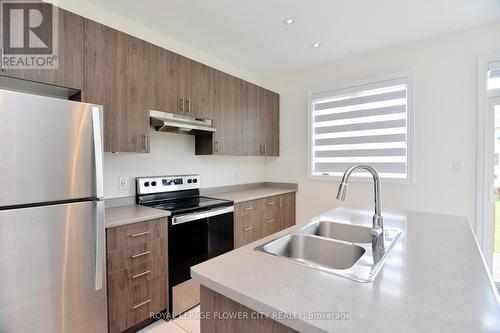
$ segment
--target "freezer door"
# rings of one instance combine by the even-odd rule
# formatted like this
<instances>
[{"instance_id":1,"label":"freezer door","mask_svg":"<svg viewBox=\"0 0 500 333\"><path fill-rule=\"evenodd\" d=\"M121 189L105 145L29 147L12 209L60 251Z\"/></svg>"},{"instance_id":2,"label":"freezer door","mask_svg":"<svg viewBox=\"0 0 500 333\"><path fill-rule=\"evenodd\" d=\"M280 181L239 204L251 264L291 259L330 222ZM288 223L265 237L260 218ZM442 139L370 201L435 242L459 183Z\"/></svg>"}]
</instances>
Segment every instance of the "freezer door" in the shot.
<instances>
[{"instance_id":1,"label":"freezer door","mask_svg":"<svg viewBox=\"0 0 500 333\"><path fill-rule=\"evenodd\" d=\"M104 208L102 200L9 210L0 210L0 333L33 332L46 333L61 332L81 333L94 332L107 332L107 307L104 271L105 265Z\"/></svg>"},{"instance_id":2,"label":"freezer door","mask_svg":"<svg viewBox=\"0 0 500 333\"><path fill-rule=\"evenodd\" d=\"M15 92L0 90L0 189L0 207L44 202L48 202L95 197L102 197L102 107L94 105L47 97Z\"/></svg>"}]
</instances>

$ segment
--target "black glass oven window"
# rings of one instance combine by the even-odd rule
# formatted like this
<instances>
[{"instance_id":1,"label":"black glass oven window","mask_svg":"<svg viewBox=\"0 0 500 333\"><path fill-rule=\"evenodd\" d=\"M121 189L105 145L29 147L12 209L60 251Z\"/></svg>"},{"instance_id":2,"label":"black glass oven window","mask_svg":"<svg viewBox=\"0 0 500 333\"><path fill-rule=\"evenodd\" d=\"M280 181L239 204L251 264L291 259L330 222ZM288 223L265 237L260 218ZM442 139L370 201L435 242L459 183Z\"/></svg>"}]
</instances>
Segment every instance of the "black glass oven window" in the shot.
<instances>
[{"instance_id":1,"label":"black glass oven window","mask_svg":"<svg viewBox=\"0 0 500 333\"><path fill-rule=\"evenodd\" d=\"M172 226L169 237L169 248L171 287L190 279L190 267L207 260L232 250L234 248L233 239L233 214L230 213L217 216L179 224Z\"/></svg>"}]
</instances>

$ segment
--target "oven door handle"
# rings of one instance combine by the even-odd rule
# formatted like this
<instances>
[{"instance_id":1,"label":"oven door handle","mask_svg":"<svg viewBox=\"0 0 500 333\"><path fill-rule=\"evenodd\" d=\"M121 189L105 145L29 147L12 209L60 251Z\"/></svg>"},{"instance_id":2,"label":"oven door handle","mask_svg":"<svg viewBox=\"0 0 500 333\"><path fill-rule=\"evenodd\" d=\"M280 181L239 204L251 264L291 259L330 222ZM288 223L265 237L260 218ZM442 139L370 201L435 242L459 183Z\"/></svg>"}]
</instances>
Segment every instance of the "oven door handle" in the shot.
<instances>
[{"instance_id":1,"label":"oven door handle","mask_svg":"<svg viewBox=\"0 0 500 333\"><path fill-rule=\"evenodd\" d=\"M193 221L210 217L224 214L234 212L234 206L230 206L228 207L218 208L202 211L200 212L177 215L172 217L172 225L176 225L179 224Z\"/></svg>"}]
</instances>

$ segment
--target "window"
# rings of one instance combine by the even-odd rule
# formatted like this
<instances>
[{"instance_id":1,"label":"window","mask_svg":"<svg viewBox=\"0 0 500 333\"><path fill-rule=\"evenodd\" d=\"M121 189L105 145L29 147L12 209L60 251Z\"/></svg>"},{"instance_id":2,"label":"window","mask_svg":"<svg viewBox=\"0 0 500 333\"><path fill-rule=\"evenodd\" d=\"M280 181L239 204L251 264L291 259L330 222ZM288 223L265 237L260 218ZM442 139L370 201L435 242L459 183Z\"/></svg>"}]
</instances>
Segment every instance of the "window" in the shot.
<instances>
[{"instance_id":1,"label":"window","mask_svg":"<svg viewBox=\"0 0 500 333\"><path fill-rule=\"evenodd\" d=\"M487 89L490 90L496 89L500 89L500 62L495 62L488 65L487 74Z\"/></svg>"},{"instance_id":2,"label":"window","mask_svg":"<svg viewBox=\"0 0 500 333\"><path fill-rule=\"evenodd\" d=\"M360 84L350 87L312 93L310 97L310 125L310 176L335 179L342 175L346 169L355 164L367 164L375 168L379 173L381 177L393 182L399 182L408 183L412 182L411 157L411 117L410 88L411 78L410 74L393 76L379 81ZM361 171L352 175L355 177L370 177L368 173Z\"/></svg>"}]
</instances>

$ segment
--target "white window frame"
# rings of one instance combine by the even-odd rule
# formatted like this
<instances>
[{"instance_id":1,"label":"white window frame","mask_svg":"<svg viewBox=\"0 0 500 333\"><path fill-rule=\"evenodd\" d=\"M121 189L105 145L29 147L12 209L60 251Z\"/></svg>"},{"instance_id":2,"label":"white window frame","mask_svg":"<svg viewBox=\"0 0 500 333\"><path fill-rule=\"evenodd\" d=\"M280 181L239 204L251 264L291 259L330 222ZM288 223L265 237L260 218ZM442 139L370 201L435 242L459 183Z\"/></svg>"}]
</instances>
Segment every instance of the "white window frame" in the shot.
<instances>
[{"instance_id":1,"label":"white window frame","mask_svg":"<svg viewBox=\"0 0 500 333\"><path fill-rule=\"evenodd\" d=\"M486 157L492 152L488 152L488 141L491 139L488 125L492 120L488 103L490 97L499 96L499 89L488 91L487 86L487 71L489 63L500 62L500 54L483 57L478 59L477 86L478 90L477 137L477 171L476 180L477 184L476 197L476 216L475 231L477 239L483 254L483 258L488 268L491 278L493 249L494 244L493 238L487 237L493 228L494 220L494 203L492 198L494 186L487 177L494 166L491 160ZM500 283L496 286L500 291Z\"/></svg>"},{"instance_id":2,"label":"white window frame","mask_svg":"<svg viewBox=\"0 0 500 333\"><path fill-rule=\"evenodd\" d=\"M414 104L415 96L414 92L415 80L413 71L406 71L369 78L346 83L337 84L332 86L314 89L308 91L307 133L308 137L307 152L307 178L310 180L340 182L341 176L312 175L313 167L312 163L313 159L312 138L312 96L318 94L325 93L336 90L344 90L343 93L349 93L350 90L357 91L359 87L364 86L369 89L370 85L378 85L385 81L390 81L405 78L408 83L407 122L407 178L404 179L381 177L383 184L415 184L415 160L414 151L415 133L414 128L415 124L414 117ZM349 181L365 183L373 181L368 177L361 177L353 175Z\"/></svg>"}]
</instances>

